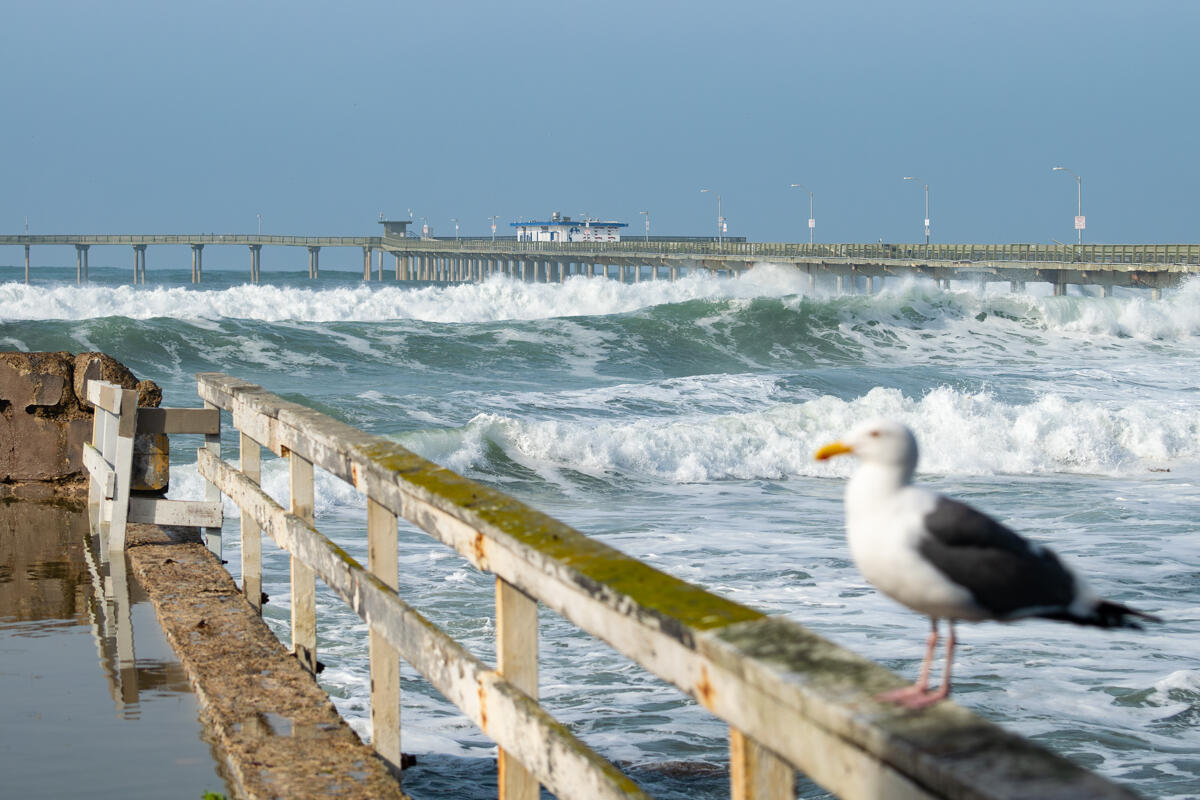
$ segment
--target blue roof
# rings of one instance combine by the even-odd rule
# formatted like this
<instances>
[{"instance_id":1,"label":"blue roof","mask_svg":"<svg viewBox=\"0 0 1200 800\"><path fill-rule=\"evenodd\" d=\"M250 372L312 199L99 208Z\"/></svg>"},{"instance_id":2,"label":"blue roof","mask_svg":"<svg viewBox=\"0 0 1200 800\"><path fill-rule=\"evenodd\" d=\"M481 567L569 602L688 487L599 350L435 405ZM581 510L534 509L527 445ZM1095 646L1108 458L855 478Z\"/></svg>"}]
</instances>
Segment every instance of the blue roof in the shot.
<instances>
[{"instance_id":1,"label":"blue roof","mask_svg":"<svg viewBox=\"0 0 1200 800\"><path fill-rule=\"evenodd\" d=\"M569 227L583 228L584 227L628 227L627 223L593 220L588 221L580 220L558 220L556 221L534 221L514 222L510 223L510 227L531 226L546 226Z\"/></svg>"}]
</instances>

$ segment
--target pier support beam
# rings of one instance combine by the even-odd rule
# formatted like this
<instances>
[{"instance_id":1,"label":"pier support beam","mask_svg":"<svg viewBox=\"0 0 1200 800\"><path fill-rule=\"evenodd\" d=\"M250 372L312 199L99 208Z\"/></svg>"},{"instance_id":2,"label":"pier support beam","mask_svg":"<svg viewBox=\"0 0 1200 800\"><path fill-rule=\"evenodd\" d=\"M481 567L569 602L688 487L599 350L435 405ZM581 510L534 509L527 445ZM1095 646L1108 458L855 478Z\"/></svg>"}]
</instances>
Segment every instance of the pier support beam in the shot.
<instances>
[{"instance_id":1,"label":"pier support beam","mask_svg":"<svg viewBox=\"0 0 1200 800\"><path fill-rule=\"evenodd\" d=\"M30 282L30 254L31 246L27 244L24 246L25 254L25 259L24 263L25 271L25 282L28 286Z\"/></svg>"},{"instance_id":2,"label":"pier support beam","mask_svg":"<svg viewBox=\"0 0 1200 800\"><path fill-rule=\"evenodd\" d=\"M384 251L379 249L377 256L377 281L382 282L383 264Z\"/></svg>"},{"instance_id":3,"label":"pier support beam","mask_svg":"<svg viewBox=\"0 0 1200 800\"><path fill-rule=\"evenodd\" d=\"M1155 301L1161 300L1162 296L1162 291L1160 287L1152 287L1151 292L1151 299Z\"/></svg>"},{"instance_id":4,"label":"pier support beam","mask_svg":"<svg viewBox=\"0 0 1200 800\"><path fill-rule=\"evenodd\" d=\"M369 282L371 278L371 262L372 248L368 247L363 247L363 255L364 259L363 266L363 280Z\"/></svg>"},{"instance_id":5,"label":"pier support beam","mask_svg":"<svg viewBox=\"0 0 1200 800\"><path fill-rule=\"evenodd\" d=\"M262 245L249 245L251 256L251 283L258 284L261 279L261 253Z\"/></svg>"},{"instance_id":6,"label":"pier support beam","mask_svg":"<svg viewBox=\"0 0 1200 800\"><path fill-rule=\"evenodd\" d=\"M203 257L203 244L191 244L192 256L192 265L191 283L200 283L202 279ZM253 279L253 269L252 271L252 281Z\"/></svg>"},{"instance_id":7,"label":"pier support beam","mask_svg":"<svg viewBox=\"0 0 1200 800\"><path fill-rule=\"evenodd\" d=\"M1010 292L1015 293L1022 293L1026 290L1025 281L1010 281Z\"/></svg>"},{"instance_id":8,"label":"pier support beam","mask_svg":"<svg viewBox=\"0 0 1200 800\"><path fill-rule=\"evenodd\" d=\"M320 246L308 246L309 259L308 272L309 279L316 279L319 275L319 256Z\"/></svg>"},{"instance_id":9,"label":"pier support beam","mask_svg":"<svg viewBox=\"0 0 1200 800\"><path fill-rule=\"evenodd\" d=\"M84 244L76 244L77 256L77 284L81 285L88 282L88 252L90 245Z\"/></svg>"},{"instance_id":10,"label":"pier support beam","mask_svg":"<svg viewBox=\"0 0 1200 800\"><path fill-rule=\"evenodd\" d=\"M1053 296L1065 296L1067 293L1067 284L1065 283L1056 281L1053 285Z\"/></svg>"},{"instance_id":11,"label":"pier support beam","mask_svg":"<svg viewBox=\"0 0 1200 800\"><path fill-rule=\"evenodd\" d=\"M146 245L133 245L134 255L134 284L142 283L144 286L146 278Z\"/></svg>"},{"instance_id":12,"label":"pier support beam","mask_svg":"<svg viewBox=\"0 0 1200 800\"><path fill-rule=\"evenodd\" d=\"M1101 291L1102 297L1109 298L1113 296L1113 285L1110 283L1101 284Z\"/></svg>"}]
</instances>

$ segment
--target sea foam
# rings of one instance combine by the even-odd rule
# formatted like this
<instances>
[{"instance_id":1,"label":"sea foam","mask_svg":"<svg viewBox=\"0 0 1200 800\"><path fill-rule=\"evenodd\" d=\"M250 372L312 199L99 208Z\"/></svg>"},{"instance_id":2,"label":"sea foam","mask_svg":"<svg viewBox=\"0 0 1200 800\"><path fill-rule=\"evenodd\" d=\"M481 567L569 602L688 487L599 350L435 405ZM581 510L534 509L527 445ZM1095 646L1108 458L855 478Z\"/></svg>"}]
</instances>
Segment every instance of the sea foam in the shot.
<instances>
[{"instance_id":1,"label":"sea foam","mask_svg":"<svg viewBox=\"0 0 1200 800\"><path fill-rule=\"evenodd\" d=\"M988 392L970 393L940 386L920 397L908 397L896 389L876 387L861 397L845 400L830 396L751 412L610 421L526 419L494 413L479 414L461 429L413 433L399 437L407 446L454 470L483 469L489 446L499 447L510 460L550 478L562 468L593 476L650 477L671 482L699 482L732 479L775 479L847 473L849 463L817 464L811 456L820 445L845 434L862 420L881 416L897 419L913 427L922 448L921 470L931 473L966 475L1052 473L1137 473L1200 457L1200 419L1186 407L1172 408L1149 402L1134 402L1118 408L1047 394L1028 404L1004 403Z\"/></svg>"}]
</instances>

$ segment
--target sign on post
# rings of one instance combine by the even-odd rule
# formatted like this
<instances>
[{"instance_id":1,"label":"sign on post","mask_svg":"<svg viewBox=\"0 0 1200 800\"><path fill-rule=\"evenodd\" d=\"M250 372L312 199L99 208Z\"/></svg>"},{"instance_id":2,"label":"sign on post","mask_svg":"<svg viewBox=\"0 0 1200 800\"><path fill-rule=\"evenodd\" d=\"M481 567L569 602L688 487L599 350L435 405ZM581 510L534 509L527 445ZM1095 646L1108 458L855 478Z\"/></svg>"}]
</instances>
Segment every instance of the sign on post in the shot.
<instances>
[{"instance_id":1,"label":"sign on post","mask_svg":"<svg viewBox=\"0 0 1200 800\"><path fill-rule=\"evenodd\" d=\"M1082 215L1074 217L1074 228L1077 230L1086 230L1086 217Z\"/></svg>"}]
</instances>

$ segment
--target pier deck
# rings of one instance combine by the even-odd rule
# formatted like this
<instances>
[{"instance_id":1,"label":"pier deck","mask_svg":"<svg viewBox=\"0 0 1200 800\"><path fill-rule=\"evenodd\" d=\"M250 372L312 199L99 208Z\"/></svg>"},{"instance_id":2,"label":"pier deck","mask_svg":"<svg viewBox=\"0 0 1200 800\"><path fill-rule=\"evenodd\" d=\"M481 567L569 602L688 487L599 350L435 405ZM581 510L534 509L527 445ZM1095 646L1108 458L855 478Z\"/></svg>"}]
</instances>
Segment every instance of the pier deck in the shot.
<instances>
[{"instance_id":1,"label":"pier deck","mask_svg":"<svg viewBox=\"0 0 1200 800\"><path fill-rule=\"evenodd\" d=\"M77 253L77 282L87 283L89 249L94 246L127 245L134 250L134 284L146 281L146 249L153 245L185 245L192 249L192 282L202 281L204 248L235 244L250 248L250 281L260 282L262 247L306 247L310 279L319 277L319 250L328 247L358 247L363 251L363 280L384 280L384 253L394 256L394 279L454 282L479 281L497 273L540 282L560 281L572 275L615 275L619 280L674 279L695 270L736 275L762 263L790 264L806 273L811 289L823 282L840 292L873 291L887 278L922 276L940 281L1008 282L1013 290L1021 290L1028 281L1052 284L1056 294L1065 294L1068 284L1098 286L1107 296L1115 286L1151 289L1155 295L1200 271L1200 244L1099 244L1095 245L981 244L906 244L872 243L810 244L778 242L626 240L606 243L520 242L510 240L409 238L392 236L293 236L213 233L207 234L0 235L0 244L25 247L26 282L30 281L30 253L32 246L75 246Z\"/></svg>"}]
</instances>

